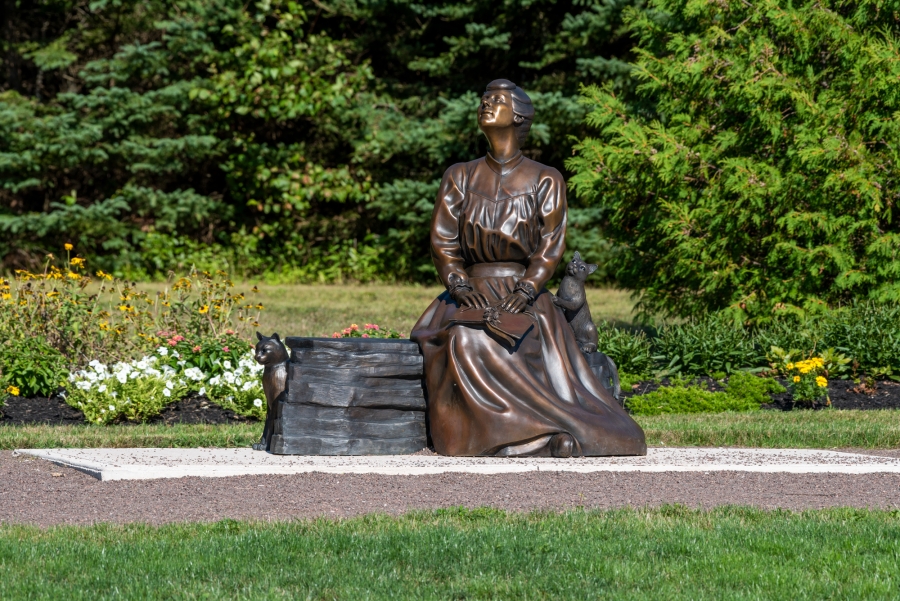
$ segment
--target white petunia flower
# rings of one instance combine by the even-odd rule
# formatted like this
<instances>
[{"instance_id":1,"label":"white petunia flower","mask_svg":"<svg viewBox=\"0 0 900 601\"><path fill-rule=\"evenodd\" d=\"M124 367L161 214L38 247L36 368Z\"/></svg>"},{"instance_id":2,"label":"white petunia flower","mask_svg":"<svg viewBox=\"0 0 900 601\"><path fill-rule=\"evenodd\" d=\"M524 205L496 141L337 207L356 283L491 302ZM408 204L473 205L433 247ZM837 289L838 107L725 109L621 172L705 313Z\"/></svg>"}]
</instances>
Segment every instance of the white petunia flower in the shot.
<instances>
[{"instance_id":1,"label":"white petunia flower","mask_svg":"<svg viewBox=\"0 0 900 601\"><path fill-rule=\"evenodd\" d=\"M180 354L176 351L174 349L172 352L172 356L176 358L180 358Z\"/></svg>"},{"instance_id":2,"label":"white petunia flower","mask_svg":"<svg viewBox=\"0 0 900 601\"><path fill-rule=\"evenodd\" d=\"M113 405L109 405L109 410L112 411L110 412L115 411L115 406Z\"/></svg>"},{"instance_id":3,"label":"white petunia flower","mask_svg":"<svg viewBox=\"0 0 900 601\"><path fill-rule=\"evenodd\" d=\"M224 372L222 375L227 384L233 384L235 380L234 374L231 372Z\"/></svg>"},{"instance_id":4,"label":"white petunia flower","mask_svg":"<svg viewBox=\"0 0 900 601\"><path fill-rule=\"evenodd\" d=\"M171 392L170 389L166 388L162 390L164 391L163 392L164 396L169 397L171 396Z\"/></svg>"},{"instance_id":5,"label":"white petunia flower","mask_svg":"<svg viewBox=\"0 0 900 601\"><path fill-rule=\"evenodd\" d=\"M210 379L208 383L212 386L217 386L221 383L221 379L220 376L214 376L214 377Z\"/></svg>"},{"instance_id":6,"label":"white petunia flower","mask_svg":"<svg viewBox=\"0 0 900 601\"><path fill-rule=\"evenodd\" d=\"M257 407L262 407L263 403L261 399L257 398L258 399L254 399L253 404Z\"/></svg>"},{"instance_id":7,"label":"white petunia flower","mask_svg":"<svg viewBox=\"0 0 900 601\"><path fill-rule=\"evenodd\" d=\"M76 382L75 386L79 389L85 391L89 390L91 387L91 381L82 380L77 382Z\"/></svg>"},{"instance_id":8,"label":"white petunia flower","mask_svg":"<svg viewBox=\"0 0 900 601\"><path fill-rule=\"evenodd\" d=\"M104 393L107 391L107 387L105 384L101 384L98 389L98 392L103 393Z\"/></svg>"},{"instance_id":9,"label":"white petunia flower","mask_svg":"<svg viewBox=\"0 0 900 601\"><path fill-rule=\"evenodd\" d=\"M128 378L127 374L123 372L120 372L116 374L116 378L121 384L125 384L127 382Z\"/></svg>"},{"instance_id":10,"label":"white petunia flower","mask_svg":"<svg viewBox=\"0 0 900 601\"><path fill-rule=\"evenodd\" d=\"M229 360L225 360L222 365L226 368L224 369L231 369L232 367L231 363Z\"/></svg>"},{"instance_id":11,"label":"white petunia flower","mask_svg":"<svg viewBox=\"0 0 900 601\"><path fill-rule=\"evenodd\" d=\"M167 380L165 384L166 389L170 390L173 389L175 384L173 380Z\"/></svg>"},{"instance_id":12,"label":"white petunia flower","mask_svg":"<svg viewBox=\"0 0 900 601\"><path fill-rule=\"evenodd\" d=\"M112 391L110 394L112 398L117 398L117 393L116 391Z\"/></svg>"},{"instance_id":13,"label":"white petunia flower","mask_svg":"<svg viewBox=\"0 0 900 601\"><path fill-rule=\"evenodd\" d=\"M201 395L201 396L206 394L206 389L205 387L201 387L199 391L199 395Z\"/></svg>"},{"instance_id":14,"label":"white petunia flower","mask_svg":"<svg viewBox=\"0 0 900 601\"><path fill-rule=\"evenodd\" d=\"M169 352L167 348L162 346L157 349L157 353L161 356L167 356Z\"/></svg>"},{"instance_id":15,"label":"white petunia flower","mask_svg":"<svg viewBox=\"0 0 900 601\"><path fill-rule=\"evenodd\" d=\"M248 379L240 388L244 391L248 391L253 388L254 388L255 384L256 383Z\"/></svg>"}]
</instances>

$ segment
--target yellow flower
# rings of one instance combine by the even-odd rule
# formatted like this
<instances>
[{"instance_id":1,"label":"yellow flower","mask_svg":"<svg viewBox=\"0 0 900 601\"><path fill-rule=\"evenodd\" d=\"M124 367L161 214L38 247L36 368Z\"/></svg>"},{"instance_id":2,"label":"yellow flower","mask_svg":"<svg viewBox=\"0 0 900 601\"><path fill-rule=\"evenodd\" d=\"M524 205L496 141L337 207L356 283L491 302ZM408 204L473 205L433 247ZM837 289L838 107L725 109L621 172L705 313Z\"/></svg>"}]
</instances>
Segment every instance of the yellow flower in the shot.
<instances>
[{"instance_id":1,"label":"yellow flower","mask_svg":"<svg viewBox=\"0 0 900 601\"><path fill-rule=\"evenodd\" d=\"M13 396L18 396L20 393L20 389L14 385L10 385L6 390L6 392Z\"/></svg>"},{"instance_id":2,"label":"yellow flower","mask_svg":"<svg viewBox=\"0 0 900 601\"><path fill-rule=\"evenodd\" d=\"M788 363L786 367L787 367L788 370L792 370L794 369L794 365L791 361L791 363Z\"/></svg>"},{"instance_id":3,"label":"yellow flower","mask_svg":"<svg viewBox=\"0 0 900 601\"><path fill-rule=\"evenodd\" d=\"M204 314L208 313L209 309L209 305L204 305L198 309L198 311L200 314Z\"/></svg>"},{"instance_id":4,"label":"yellow flower","mask_svg":"<svg viewBox=\"0 0 900 601\"><path fill-rule=\"evenodd\" d=\"M827 380L826 378L822 376L818 376L816 379L816 384L820 387L827 387Z\"/></svg>"},{"instance_id":5,"label":"yellow flower","mask_svg":"<svg viewBox=\"0 0 900 601\"><path fill-rule=\"evenodd\" d=\"M10 293L4 293L1 295L3 300L11 300L12 296Z\"/></svg>"},{"instance_id":6,"label":"yellow flower","mask_svg":"<svg viewBox=\"0 0 900 601\"><path fill-rule=\"evenodd\" d=\"M76 280L81 279L82 276L76 273L70 271L66 274L69 279Z\"/></svg>"},{"instance_id":7,"label":"yellow flower","mask_svg":"<svg viewBox=\"0 0 900 601\"><path fill-rule=\"evenodd\" d=\"M69 243L65 243L64 245L64 249L67 251L70 251L74 249L73 245Z\"/></svg>"},{"instance_id":8,"label":"yellow flower","mask_svg":"<svg viewBox=\"0 0 900 601\"><path fill-rule=\"evenodd\" d=\"M800 376L794 376L793 378L793 382L796 383L800 382Z\"/></svg>"},{"instance_id":9,"label":"yellow flower","mask_svg":"<svg viewBox=\"0 0 900 601\"><path fill-rule=\"evenodd\" d=\"M59 294L56 290L46 293L47 298L52 298L59 295Z\"/></svg>"},{"instance_id":10,"label":"yellow flower","mask_svg":"<svg viewBox=\"0 0 900 601\"><path fill-rule=\"evenodd\" d=\"M76 257L70 260L70 264L74 266L79 266L83 267L86 261L82 258Z\"/></svg>"},{"instance_id":11,"label":"yellow flower","mask_svg":"<svg viewBox=\"0 0 900 601\"><path fill-rule=\"evenodd\" d=\"M100 270L96 272L96 276L103 279L110 281L113 279L113 276L101 270Z\"/></svg>"}]
</instances>

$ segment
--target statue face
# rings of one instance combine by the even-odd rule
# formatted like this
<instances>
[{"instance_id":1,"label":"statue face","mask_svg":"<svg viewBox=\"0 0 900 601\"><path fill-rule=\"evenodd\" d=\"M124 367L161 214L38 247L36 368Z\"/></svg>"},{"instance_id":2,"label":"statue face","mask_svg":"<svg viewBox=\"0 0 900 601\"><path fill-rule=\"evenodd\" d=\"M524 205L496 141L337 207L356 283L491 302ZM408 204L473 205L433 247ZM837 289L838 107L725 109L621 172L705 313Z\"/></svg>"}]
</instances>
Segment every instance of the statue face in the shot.
<instances>
[{"instance_id":1,"label":"statue face","mask_svg":"<svg viewBox=\"0 0 900 601\"><path fill-rule=\"evenodd\" d=\"M512 105L512 99L509 91L503 90L491 90L486 92L482 97L478 113L478 122L481 129L498 127L499 128L514 126L517 122L516 117L513 112Z\"/></svg>"}]
</instances>

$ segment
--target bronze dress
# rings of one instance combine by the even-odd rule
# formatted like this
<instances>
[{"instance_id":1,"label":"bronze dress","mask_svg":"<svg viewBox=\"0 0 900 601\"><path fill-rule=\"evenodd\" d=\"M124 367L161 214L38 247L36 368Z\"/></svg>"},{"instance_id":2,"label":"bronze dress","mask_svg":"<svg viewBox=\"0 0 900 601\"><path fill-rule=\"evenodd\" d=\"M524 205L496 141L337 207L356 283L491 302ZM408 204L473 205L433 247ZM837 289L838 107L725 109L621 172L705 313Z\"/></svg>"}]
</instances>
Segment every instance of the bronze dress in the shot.
<instances>
[{"instance_id":1,"label":"bronze dress","mask_svg":"<svg viewBox=\"0 0 900 601\"><path fill-rule=\"evenodd\" d=\"M520 280L531 284L538 294L529 310L537 323L512 349L485 329L450 323L459 308L446 291L431 304L414 327L410 337L419 344L424 355L430 431L435 450L440 454L462 456L548 454L547 442L554 433L569 433L575 440L574 456L645 455L646 446L643 432L593 375L561 310L554 305L545 286L562 257L565 247L566 210L565 185L559 171L518 155L502 164L490 156L450 167L444 175L432 217L431 243L434 262L442 281L449 287L465 281L494 306L512 292Z\"/></svg>"}]
</instances>

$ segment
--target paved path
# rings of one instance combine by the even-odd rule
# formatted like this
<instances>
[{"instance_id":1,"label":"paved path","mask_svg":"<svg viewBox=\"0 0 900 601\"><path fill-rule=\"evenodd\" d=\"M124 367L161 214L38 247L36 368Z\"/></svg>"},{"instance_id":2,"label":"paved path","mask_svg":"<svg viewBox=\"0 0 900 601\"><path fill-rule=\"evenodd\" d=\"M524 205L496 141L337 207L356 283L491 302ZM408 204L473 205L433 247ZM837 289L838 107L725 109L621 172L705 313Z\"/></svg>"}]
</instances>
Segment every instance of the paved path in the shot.
<instances>
[{"instance_id":1,"label":"paved path","mask_svg":"<svg viewBox=\"0 0 900 601\"><path fill-rule=\"evenodd\" d=\"M513 458L447 457L434 455L378 456L278 456L243 448L223 449L42 449L17 451L85 472L101 480L137 480L191 477L228 477L248 475L298 474L315 472L341 474L420 475L448 473L489 474L532 472L700 472L723 471L777 473L824 473L841 474L900 473L900 458L894 458L824 450L794 449L678 448L651 448L645 457L618 457L557 459L547 458Z\"/></svg>"},{"instance_id":2,"label":"paved path","mask_svg":"<svg viewBox=\"0 0 900 601\"><path fill-rule=\"evenodd\" d=\"M457 472L417 475L390 475L370 473L308 473L102 481L95 477L27 454L0 450L0 524L30 524L44 527L61 524L134 523L160 524L189 521L214 521L224 519L278 520L352 517L376 512L397 515L413 510L453 507L490 507L512 511L556 511L580 507L591 509L656 506L675 503L706 508L722 505L738 505L796 510L838 507L900 508L900 474L895 472L857 473L807 473L735 471L714 471L706 464L704 471L597 471L586 473L536 470L513 473L486 474ZM837 453L831 470L860 469L866 465L891 466L868 457L859 460ZM866 452L886 459L900 459L897 451Z\"/></svg>"}]
</instances>

